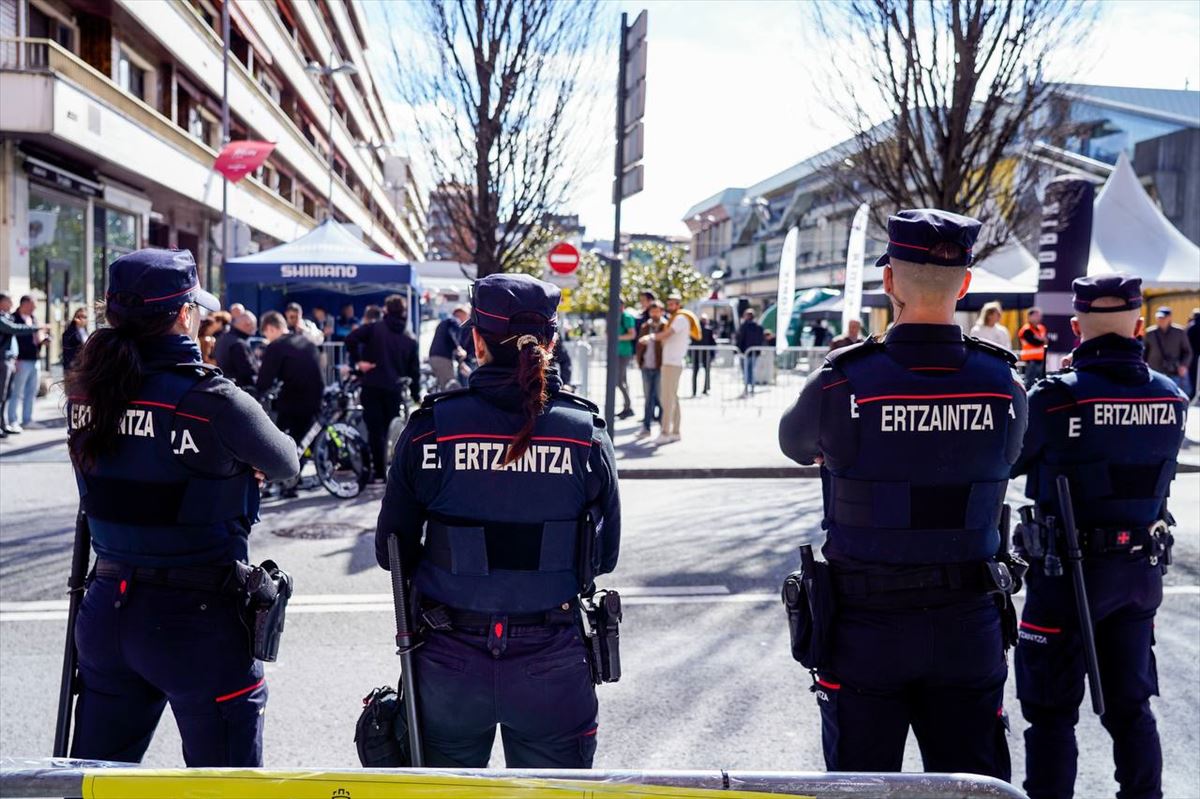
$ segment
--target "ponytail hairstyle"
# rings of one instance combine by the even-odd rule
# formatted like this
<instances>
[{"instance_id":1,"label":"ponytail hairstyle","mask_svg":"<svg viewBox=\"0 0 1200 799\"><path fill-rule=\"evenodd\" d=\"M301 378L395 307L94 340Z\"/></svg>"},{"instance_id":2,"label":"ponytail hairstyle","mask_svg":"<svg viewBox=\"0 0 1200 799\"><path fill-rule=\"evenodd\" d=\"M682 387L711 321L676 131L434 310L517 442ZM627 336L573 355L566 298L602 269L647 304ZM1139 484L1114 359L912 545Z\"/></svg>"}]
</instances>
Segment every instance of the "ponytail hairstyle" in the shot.
<instances>
[{"instance_id":1,"label":"ponytail hairstyle","mask_svg":"<svg viewBox=\"0 0 1200 799\"><path fill-rule=\"evenodd\" d=\"M70 431L69 448L72 461L80 469L92 468L98 457L109 452L115 447L120 422L143 383L143 367L138 345L139 340L168 334L175 325L178 309L150 315L128 314L115 308L110 304L105 311L107 326L99 329L87 339L74 364L64 377L66 394L71 402L88 405L90 412L83 415L83 425Z\"/></svg>"},{"instance_id":2,"label":"ponytail hairstyle","mask_svg":"<svg viewBox=\"0 0 1200 799\"><path fill-rule=\"evenodd\" d=\"M547 376L552 360L551 348L554 340L554 328L542 314L521 311L509 319L510 328L523 331L503 339L482 333L493 361L501 366L515 367L515 381L522 397L523 424L510 445L503 465L515 462L525 454L530 446L532 433L538 418L544 411L549 399Z\"/></svg>"}]
</instances>

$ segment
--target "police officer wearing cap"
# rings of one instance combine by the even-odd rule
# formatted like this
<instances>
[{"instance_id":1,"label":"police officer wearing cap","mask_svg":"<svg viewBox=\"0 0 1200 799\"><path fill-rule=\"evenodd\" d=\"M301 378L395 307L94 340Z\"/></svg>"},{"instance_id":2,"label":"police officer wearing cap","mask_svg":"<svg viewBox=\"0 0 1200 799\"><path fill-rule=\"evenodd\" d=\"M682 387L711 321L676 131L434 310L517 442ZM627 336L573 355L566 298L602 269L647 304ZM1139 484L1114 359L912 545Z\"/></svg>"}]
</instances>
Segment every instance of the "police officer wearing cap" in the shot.
<instances>
[{"instance_id":1,"label":"police officer wearing cap","mask_svg":"<svg viewBox=\"0 0 1200 799\"><path fill-rule=\"evenodd\" d=\"M248 560L247 538L259 512L256 470L270 480L293 477L299 468L294 444L246 393L202 361L196 338L200 307L217 311L218 301L199 287L195 261L187 251L145 249L120 257L109 266L105 325L89 338L67 378L69 448L97 559L76 621L75 640L79 658L79 689L71 757L126 762L140 762L166 704L170 704L178 725L187 766L261 766L262 726L267 694L262 663L254 659L242 612L244 592L233 584L234 564Z\"/></svg>"},{"instance_id":2,"label":"police officer wearing cap","mask_svg":"<svg viewBox=\"0 0 1200 799\"><path fill-rule=\"evenodd\" d=\"M524 275L495 274L476 281L473 295L472 342L480 364L466 389L430 396L413 416L398 444L377 526L376 549L379 565L388 568L387 536L398 536L405 570L411 574L416 614L423 642L415 651L417 697L428 766L486 767L499 724L508 767L590 768L596 747L598 704L578 624L577 597L584 579L612 571L618 559L620 513L615 458L611 442L594 405L565 391L551 362L560 293L554 286Z\"/></svg>"},{"instance_id":3,"label":"police officer wearing cap","mask_svg":"<svg viewBox=\"0 0 1200 799\"><path fill-rule=\"evenodd\" d=\"M779 441L784 454L802 464L820 463L824 500L825 558L837 610L822 667L813 670L813 691L820 703L825 763L830 771L900 771L909 727L915 733L927 771L970 772L1008 780L1010 773L1002 700L1007 671L1000 610L1012 588L1011 574L994 560L1000 546L998 525L1010 470L1019 455L1026 422L1026 397L1009 351L965 336L954 322L955 303L967 293L979 221L939 210L906 210L889 218L887 252L877 262L896 317L886 336L831 352L780 422Z\"/></svg>"},{"instance_id":4,"label":"police officer wearing cap","mask_svg":"<svg viewBox=\"0 0 1200 799\"><path fill-rule=\"evenodd\" d=\"M1076 773L1077 749L1074 732L1084 691L1084 659L1071 577L1052 563L1065 552L1061 526L1046 517L1059 515L1055 480L1062 474L1068 477L1083 556L1083 566L1106 710L1100 721L1112 737L1119 798L1161 797L1162 752L1148 697L1159 694L1153 651L1154 616L1162 598L1163 573L1169 560L1170 518L1166 503L1184 433L1187 399L1169 377L1149 369L1143 360L1141 279L1120 273L1075 279L1073 330L1080 340L1070 368L1040 380L1029 393L1030 421L1023 452L1013 474L1027 474L1026 495L1036 503L1038 519L1020 528L1018 545L1031 563L1015 661L1018 697L1027 723L1025 790L1032 799L1072 797Z\"/></svg>"}]
</instances>

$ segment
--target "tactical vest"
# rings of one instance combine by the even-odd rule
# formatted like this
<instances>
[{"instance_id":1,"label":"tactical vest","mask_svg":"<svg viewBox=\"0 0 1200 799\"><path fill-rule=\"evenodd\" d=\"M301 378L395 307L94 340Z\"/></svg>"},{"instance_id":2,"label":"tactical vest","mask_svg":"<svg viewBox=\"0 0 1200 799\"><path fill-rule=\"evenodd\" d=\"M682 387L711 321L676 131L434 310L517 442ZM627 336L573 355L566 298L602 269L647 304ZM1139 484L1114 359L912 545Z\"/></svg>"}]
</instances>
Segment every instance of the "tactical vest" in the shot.
<instances>
[{"instance_id":1,"label":"tactical vest","mask_svg":"<svg viewBox=\"0 0 1200 799\"><path fill-rule=\"evenodd\" d=\"M209 424L207 419L175 410L185 395L212 375L198 376L197 365L182 365L174 369L149 375L122 420L114 449L100 457L88 470L74 469L82 505L88 516L93 544L99 556L134 565L161 566L224 562L246 558L246 536L259 511L259 490L250 468L232 476L208 476L183 463L176 453L186 452L196 426ZM81 428L87 421L89 409L85 402L72 401L68 409L71 431Z\"/></svg>"},{"instance_id":2,"label":"tactical vest","mask_svg":"<svg viewBox=\"0 0 1200 799\"><path fill-rule=\"evenodd\" d=\"M1146 526L1158 520L1176 470L1176 458L1183 439L1188 403L1169 379L1152 371L1150 381L1141 385L1121 384L1089 370L1063 372L1048 378L1049 384L1063 388L1064 400L1045 409L1048 434L1041 459L1034 463L1027 478L1026 495L1040 504L1046 513L1059 516L1055 480L1061 474L1069 478L1077 525L1084 527Z\"/></svg>"},{"instance_id":3,"label":"tactical vest","mask_svg":"<svg viewBox=\"0 0 1200 799\"><path fill-rule=\"evenodd\" d=\"M850 405L835 412L849 414L853 441L833 444L841 454L823 482L828 540L825 548L826 556L889 564L935 564L984 560L994 555L999 547L998 521L1011 465L1006 455L1009 426L1014 420L1012 363L993 351L997 348L967 339L967 356L960 368L906 366L892 358L881 344L859 346L829 359L850 387Z\"/></svg>"},{"instance_id":4,"label":"tactical vest","mask_svg":"<svg viewBox=\"0 0 1200 799\"><path fill-rule=\"evenodd\" d=\"M503 465L509 444L522 425L522 415L501 409L469 390L432 398L437 446L424 445L421 467L440 470L440 486L428 509L423 558L414 578L418 592L456 609L484 612L523 613L550 609L570 600L579 592L579 553L582 523L588 503L586 487L588 462L594 428L594 406L572 398L554 398L535 425L529 450L512 464Z\"/></svg>"}]
</instances>

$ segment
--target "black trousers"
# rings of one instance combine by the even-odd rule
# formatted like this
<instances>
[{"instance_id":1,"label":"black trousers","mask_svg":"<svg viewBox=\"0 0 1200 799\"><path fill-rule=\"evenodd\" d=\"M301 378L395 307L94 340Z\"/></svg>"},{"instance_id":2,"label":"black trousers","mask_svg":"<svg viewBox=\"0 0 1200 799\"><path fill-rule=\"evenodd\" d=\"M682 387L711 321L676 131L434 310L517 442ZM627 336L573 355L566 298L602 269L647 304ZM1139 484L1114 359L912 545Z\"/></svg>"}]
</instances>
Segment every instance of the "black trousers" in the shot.
<instances>
[{"instance_id":1,"label":"black trousers","mask_svg":"<svg viewBox=\"0 0 1200 799\"><path fill-rule=\"evenodd\" d=\"M698 373L702 368L704 372L704 378L703 391L706 395L711 390L711 364L713 353L708 351L692 353L691 357L692 367L692 396L697 396L698 378Z\"/></svg>"},{"instance_id":2,"label":"black trousers","mask_svg":"<svg viewBox=\"0 0 1200 799\"><path fill-rule=\"evenodd\" d=\"M10 358L4 357L0 353L0 428L7 428L6 415L7 405L9 397L9 392L12 376L15 369L15 360Z\"/></svg>"},{"instance_id":3,"label":"black trousers","mask_svg":"<svg viewBox=\"0 0 1200 799\"><path fill-rule=\"evenodd\" d=\"M389 460L386 450L386 443L389 424L399 413L401 394L399 390L388 390L374 387L364 386L361 390L361 399L363 410L363 418L367 427L372 466L374 477L378 479L385 479Z\"/></svg>"}]
</instances>

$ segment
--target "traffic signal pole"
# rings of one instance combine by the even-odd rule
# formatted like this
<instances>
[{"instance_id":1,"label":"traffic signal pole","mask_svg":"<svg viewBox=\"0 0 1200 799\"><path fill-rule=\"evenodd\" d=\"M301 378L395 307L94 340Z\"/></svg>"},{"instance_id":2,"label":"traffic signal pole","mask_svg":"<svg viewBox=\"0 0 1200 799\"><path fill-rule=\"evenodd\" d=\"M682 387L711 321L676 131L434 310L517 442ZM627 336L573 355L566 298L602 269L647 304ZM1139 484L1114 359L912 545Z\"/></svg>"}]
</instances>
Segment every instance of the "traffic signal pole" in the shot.
<instances>
[{"instance_id":1,"label":"traffic signal pole","mask_svg":"<svg viewBox=\"0 0 1200 799\"><path fill-rule=\"evenodd\" d=\"M614 435L616 390L619 380L620 359L618 354L620 323L622 312L620 296L622 267L620 238L621 222L622 180L624 172L625 105L627 13L622 12L618 49L619 61L617 97L614 199L614 225L612 249L613 258L610 267L609 305L606 325L607 363L604 414L610 437Z\"/></svg>"}]
</instances>

